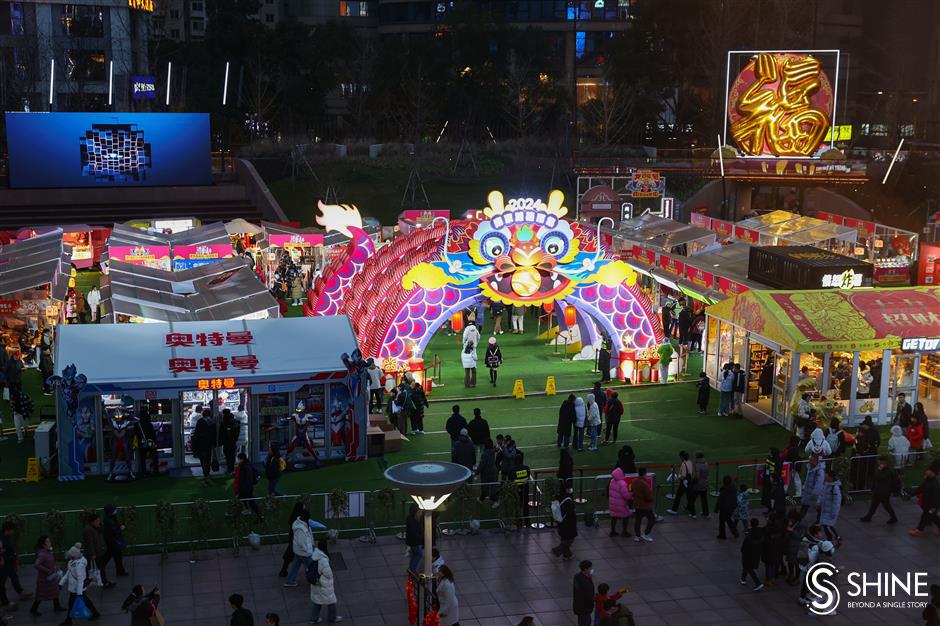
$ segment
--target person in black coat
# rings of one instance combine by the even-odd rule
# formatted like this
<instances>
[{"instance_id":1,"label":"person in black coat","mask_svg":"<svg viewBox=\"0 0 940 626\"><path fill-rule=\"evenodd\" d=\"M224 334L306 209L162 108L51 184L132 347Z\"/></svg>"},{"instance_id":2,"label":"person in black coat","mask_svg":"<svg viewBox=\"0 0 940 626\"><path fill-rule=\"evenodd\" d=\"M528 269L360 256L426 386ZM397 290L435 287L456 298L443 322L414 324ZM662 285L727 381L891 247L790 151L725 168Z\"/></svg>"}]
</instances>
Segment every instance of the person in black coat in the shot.
<instances>
[{"instance_id":1,"label":"person in black coat","mask_svg":"<svg viewBox=\"0 0 940 626\"><path fill-rule=\"evenodd\" d=\"M762 589L763 585L760 581L756 571L760 564L763 552L764 534L764 530L760 527L758 518L752 518L750 521L750 527L746 530L744 540L741 546L742 572L739 580L744 584L749 575L753 581L755 591Z\"/></svg>"},{"instance_id":2,"label":"person in black coat","mask_svg":"<svg viewBox=\"0 0 940 626\"><path fill-rule=\"evenodd\" d=\"M607 383L610 382L611 356L609 348L605 342L598 351L598 367L600 374L601 380L595 384Z\"/></svg>"},{"instance_id":3,"label":"person in black coat","mask_svg":"<svg viewBox=\"0 0 940 626\"><path fill-rule=\"evenodd\" d=\"M455 449L459 439L461 430L466 429L468 425L466 420L460 413L460 409L459 405L453 405L452 410L452 414L447 420L445 424L445 429L451 440L451 451Z\"/></svg>"},{"instance_id":4,"label":"person in black coat","mask_svg":"<svg viewBox=\"0 0 940 626\"><path fill-rule=\"evenodd\" d=\"M503 362L503 358L495 337L491 337L488 341L488 346L485 355L484 362L489 370L490 382L495 387L497 383L498 373L498 369Z\"/></svg>"},{"instance_id":5,"label":"person in black coat","mask_svg":"<svg viewBox=\"0 0 940 626\"><path fill-rule=\"evenodd\" d=\"M123 551L127 545L126 541L123 535L124 525L118 517L116 507L112 504L106 504L104 507L103 534L104 540L107 547L107 552L102 569L107 566L107 563L113 558L115 564L117 576L127 576L128 574L124 566L123 559Z\"/></svg>"},{"instance_id":6,"label":"person in black coat","mask_svg":"<svg viewBox=\"0 0 940 626\"><path fill-rule=\"evenodd\" d=\"M561 405L559 411L558 423L556 431L557 435L556 447L568 447L570 442L572 429L576 419L575 409L574 404L575 398L574 394L569 394L568 398Z\"/></svg>"},{"instance_id":7,"label":"person in black coat","mask_svg":"<svg viewBox=\"0 0 940 626\"><path fill-rule=\"evenodd\" d=\"M578 626L589 626L592 622L592 614L595 608L594 597L595 589L593 579L593 563L587 559L579 563L579 573L574 576L573 583L573 611L577 618Z\"/></svg>"},{"instance_id":8,"label":"person in black coat","mask_svg":"<svg viewBox=\"0 0 940 626\"><path fill-rule=\"evenodd\" d=\"M492 438L488 422L482 416L479 408L473 408L474 417L466 426L470 439L477 448L478 452L482 453L485 443Z\"/></svg>"},{"instance_id":9,"label":"person in black coat","mask_svg":"<svg viewBox=\"0 0 940 626\"><path fill-rule=\"evenodd\" d=\"M238 474L236 480L238 498L249 508L254 512L260 521L261 515L259 508L254 499L254 486L259 478L258 473L248 459L245 453L238 453Z\"/></svg>"},{"instance_id":10,"label":"person in black coat","mask_svg":"<svg viewBox=\"0 0 940 626\"><path fill-rule=\"evenodd\" d=\"M152 475L159 475L159 451L156 443L157 435L155 427L152 422L150 417L149 412L146 408L141 408L138 418L137 427L139 431L140 451L138 456L139 470L139 474L143 475L147 473L147 464L149 460L152 464Z\"/></svg>"},{"instance_id":11,"label":"person in black coat","mask_svg":"<svg viewBox=\"0 0 940 626\"><path fill-rule=\"evenodd\" d=\"M493 504L493 508L498 507L498 494L499 488L494 445L491 439L487 438L480 456L476 472L481 481L481 489L480 500L482 503L485 499L489 498Z\"/></svg>"},{"instance_id":12,"label":"person in black coat","mask_svg":"<svg viewBox=\"0 0 940 626\"><path fill-rule=\"evenodd\" d=\"M413 405L413 410L411 414L411 425L413 433L424 434L423 426L424 412L429 405L425 392L420 383L415 382L412 388L411 398Z\"/></svg>"},{"instance_id":13,"label":"person in black coat","mask_svg":"<svg viewBox=\"0 0 940 626\"><path fill-rule=\"evenodd\" d=\"M605 407L607 400L606 394L602 388L600 382L595 381L591 392L594 398L601 416L604 414Z\"/></svg>"},{"instance_id":14,"label":"person in black coat","mask_svg":"<svg viewBox=\"0 0 940 626\"><path fill-rule=\"evenodd\" d=\"M573 459L568 448L562 448L560 451L560 457L559 466L557 472L557 477L566 492L570 493L572 488L574 465Z\"/></svg>"},{"instance_id":15,"label":"person in black coat","mask_svg":"<svg viewBox=\"0 0 940 626\"><path fill-rule=\"evenodd\" d=\"M280 447L278 441L271 441L267 457L264 464L265 477L268 482L268 495L280 496L285 495L276 488L282 475L281 464Z\"/></svg>"},{"instance_id":16,"label":"person in black coat","mask_svg":"<svg viewBox=\"0 0 940 626\"><path fill-rule=\"evenodd\" d=\"M572 556L571 547L578 534L577 529L577 517L574 503L571 497L567 495L563 490L556 495L556 499L560 502L562 521L558 522L558 532L560 539L559 545L552 548L552 552L557 556L561 556L565 560L569 560Z\"/></svg>"},{"instance_id":17,"label":"person in black coat","mask_svg":"<svg viewBox=\"0 0 940 626\"><path fill-rule=\"evenodd\" d=\"M705 414L709 403L711 387L710 383L705 372L703 370L696 384L697 388L697 403L699 410L699 414Z\"/></svg>"},{"instance_id":18,"label":"person in black coat","mask_svg":"<svg viewBox=\"0 0 940 626\"><path fill-rule=\"evenodd\" d=\"M786 550L786 514L784 509L773 511L764 528L764 545L762 555L762 559L765 565L765 582L771 582L777 579L783 560L783 556Z\"/></svg>"},{"instance_id":19,"label":"person in black coat","mask_svg":"<svg viewBox=\"0 0 940 626\"><path fill-rule=\"evenodd\" d=\"M684 304L678 316L677 321L679 332L679 341L681 345L687 345L689 340L692 320L690 308L687 304Z\"/></svg>"},{"instance_id":20,"label":"person in black coat","mask_svg":"<svg viewBox=\"0 0 940 626\"><path fill-rule=\"evenodd\" d=\"M419 566L423 555L423 516L417 504L411 503L405 526L405 541L409 551L409 564L408 571L414 575L417 575Z\"/></svg>"},{"instance_id":21,"label":"person in black coat","mask_svg":"<svg viewBox=\"0 0 940 626\"><path fill-rule=\"evenodd\" d=\"M241 425L229 409L223 409L219 429L219 444L221 445L226 464L226 472L230 475L234 473L236 458L236 447L240 432Z\"/></svg>"},{"instance_id":22,"label":"person in black coat","mask_svg":"<svg viewBox=\"0 0 940 626\"><path fill-rule=\"evenodd\" d=\"M625 408L619 398L618 392L614 392L605 407L606 421L604 444L617 440L619 424Z\"/></svg>"},{"instance_id":23,"label":"person in black coat","mask_svg":"<svg viewBox=\"0 0 940 626\"><path fill-rule=\"evenodd\" d=\"M211 461L212 451L217 441L217 433L215 424L211 420L211 409L203 409L202 416L198 419L191 436L191 448L194 455L198 458L203 474L204 482L208 483L210 481L211 469Z\"/></svg>"},{"instance_id":24,"label":"person in black coat","mask_svg":"<svg viewBox=\"0 0 940 626\"><path fill-rule=\"evenodd\" d=\"M635 461L635 453L631 446L625 444L618 452L618 459L616 467L620 468L624 474L633 474L637 473Z\"/></svg>"},{"instance_id":25,"label":"person in black coat","mask_svg":"<svg viewBox=\"0 0 940 626\"><path fill-rule=\"evenodd\" d=\"M233 612L230 619L230 626L254 626L253 614L247 609L243 607L244 597L240 594L231 594L228 599Z\"/></svg>"},{"instance_id":26,"label":"person in black coat","mask_svg":"<svg viewBox=\"0 0 940 626\"><path fill-rule=\"evenodd\" d=\"M452 452L452 461L467 468L472 471L476 461L476 454L474 446L468 435L468 430L465 428L460 431L457 443Z\"/></svg>"},{"instance_id":27,"label":"person in black coat","mask_svg":"<svg viewBox=\"0 0 940 626\"><path fill-rule=\"evenodd\" d=\"M872 496L868 512L859 520L863 522L871 522L872 518L878 507L882 506L889 515L888 524L894 524L899 520L890 502L891 495L899 491L901 487L901 481L897 471L889 467L889 456L880 456L877 470L871 480Z\"/></svg>"},{"instance_id":28,"label":"person in black coat","mask_svg":"<svg viewBox=\"0 0 940 626\"><path fill-rule=\"evenodd\" d=\"M736 501L737 491L734 486L733 481L731 476L726 475L723 479L723 484L719 490L719 494L716 502L715 511L718 515L719 519L718 539L726 539L725 527L727 528L736 539L739 535L737 528L737 522L732 518L736 508Z\"/></svg>"},{"instance_id":29,"label":"person in black coat","mask_svg":"<svg viewBox=\"0 0 940 626\"><path fill-rule=\"evenodd\" d=\"M768 357L764 364L762 365L758 379L758 383L760 388L760 396L765 397L770 397L771 395L774 377L774 366L772 357Z\"/></svg>"}]
</instances>

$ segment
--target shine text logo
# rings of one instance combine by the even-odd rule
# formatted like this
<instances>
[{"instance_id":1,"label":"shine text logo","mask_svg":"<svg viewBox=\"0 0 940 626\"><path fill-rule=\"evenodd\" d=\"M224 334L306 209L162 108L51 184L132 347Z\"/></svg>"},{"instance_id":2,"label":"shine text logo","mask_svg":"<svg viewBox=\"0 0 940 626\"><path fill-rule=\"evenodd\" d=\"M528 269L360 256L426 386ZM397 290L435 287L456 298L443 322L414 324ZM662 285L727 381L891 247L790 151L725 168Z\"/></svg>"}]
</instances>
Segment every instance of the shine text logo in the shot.
<instances>
[{"instance_id":1,"label":"shine text logo","mask_svg":"<svg viewBox=\"0 0 940 626\"><path fill-rule=\"evenodd\" d=\"M820 562L807 569L807 586L813 598L808 608L813 613L817 615L828 615L834 613L839 604L841 598L839 590L834 581L835 577L838 572L837 568L832 564L827 562Z\"/></svg>"}]
</instances>

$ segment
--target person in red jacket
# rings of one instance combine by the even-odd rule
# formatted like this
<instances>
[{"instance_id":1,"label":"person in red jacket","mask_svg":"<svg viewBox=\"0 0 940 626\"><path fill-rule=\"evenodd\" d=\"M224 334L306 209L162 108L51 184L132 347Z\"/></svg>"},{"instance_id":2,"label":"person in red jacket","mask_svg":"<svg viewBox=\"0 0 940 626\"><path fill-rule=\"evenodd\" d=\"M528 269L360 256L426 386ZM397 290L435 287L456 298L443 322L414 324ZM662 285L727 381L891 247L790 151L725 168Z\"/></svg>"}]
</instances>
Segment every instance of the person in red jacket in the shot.
<instances>
[{"instance_id":1,"label":"person in red jacket","mask_svg":"<svg viewBox=\"0 0 940 626\"><path fill-rule=\"evenodd\" d=\"M912 416L911 419L910 424L905 434L910 443L911 452L922 452L924 441L924 426L917 416Z\"/></svg>"},{"instance_id":2,"label":"person in red jacket","mask_svg":"<svg viewBox=\"0 0 940 626\"><path fill-rule=\"evenodd\" d=\"M608 616L609 612L605 605L608 600L613 600L615 603L621 596L628 591L627 587L623 587L619 590L613 593L609 593L609 585L606 583L602 583L597 586L597 592L594 596L595 609L594 618L594 626L599 626L601 620Z\"/></svg>"}]
</instances>

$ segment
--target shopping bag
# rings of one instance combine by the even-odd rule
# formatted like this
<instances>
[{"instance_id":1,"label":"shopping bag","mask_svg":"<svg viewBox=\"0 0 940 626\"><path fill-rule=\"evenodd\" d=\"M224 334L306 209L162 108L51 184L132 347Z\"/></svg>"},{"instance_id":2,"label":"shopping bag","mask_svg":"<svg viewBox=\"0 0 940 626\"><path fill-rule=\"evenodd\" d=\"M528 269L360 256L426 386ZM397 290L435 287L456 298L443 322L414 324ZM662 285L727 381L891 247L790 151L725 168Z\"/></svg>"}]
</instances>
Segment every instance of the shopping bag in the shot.
<instances>
[{"instance_id":1,"label":"shopping bag","mask_svg":"<svg viewBox=\"0 0 940 626\"><path fill-rule=\"evenodd\" d=\"M88 608L84 600L83 596L80 595L76 597L69 614L71 619L76 621L81 620L88 620L91 616L91 612Z\"/></svg>"},{"instance_id":2,"label":"shopping bag","mask_svg":"<svg viewBox=\"0 0 940 626\"><path fill-rule=\"evenodd\" d=\"M164 617L158 609L154 609L154 613L150 618L150 622L151 626L165 626L166 621Z\"/></svg>"},{"instance_id":3,"label":"shopping bag","mask_svg":"<svg viewBox=\"0 0 940 626\"><path fill-rule=\"evenodd\" d=\"M97 568L89 571L88 576L88 584L95 585L101 587L103 584L101 571Z\"/></svg>"}]
</instances>

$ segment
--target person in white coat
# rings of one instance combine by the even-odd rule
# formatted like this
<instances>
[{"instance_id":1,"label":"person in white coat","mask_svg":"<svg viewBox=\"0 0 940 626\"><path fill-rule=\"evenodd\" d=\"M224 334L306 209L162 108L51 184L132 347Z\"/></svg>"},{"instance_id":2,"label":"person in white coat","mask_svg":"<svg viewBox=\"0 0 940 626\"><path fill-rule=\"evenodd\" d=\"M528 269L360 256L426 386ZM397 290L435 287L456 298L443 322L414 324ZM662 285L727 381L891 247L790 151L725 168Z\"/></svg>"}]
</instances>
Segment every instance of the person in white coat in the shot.
<instances>
[{"instance_id":1,"label":"person in white coat","mask_svg":"<svg viewBox=\"0 0 940 626\"><path fill-rule=\"evenodd\" d=\"M294 556L288 570L287 579L283 586L288 587L297 586L296 578L298 571L302 564L306 569L310 564L315 551L312 532L309 525L309 514L308 510L302 510L291 526L292 536L292 548Z\"/></svg>"},{"instance_id":2,"label":"person in white coat","mask_svg":"<svg viewBox=\"0 0 940 626\"><path fill-rule=\"evenodd\" d=\"M812 454L808 461L806 471L806 477L801 489L801 519L812 508L818 511L825 484L825 465L820 459L820 455ZM819 515L818 512L816 519L818 524Z\"/></svg>"},{"instance_id":3,"label":"person in white coat","mask_svg":"<svg viewBox=\"0 0 940 626\"><path fill-rule=\"evenodd\" d=\"M805 447L805 451L807 455L811 455L815 454L822 458L829 458L832 454L832 449L830 445L826 440L825 435L821 428L816 428L812 433L809 441Z\"/></svg>"},{"instance_id":4,"label":"person in white coat","mask_svg":"<svg viewBox=\"0 0 940 626\"><path fill-rule=\"evenodd\" d=\"M437 572L437 593L439 606L438 613L441 626L453 626L459 624L459 603L457 597L453 574L447 565L442 565Z\"/></svg>"},{"instance_id":5,"label":"person in white coat","mask_svg":"<svg viewBox=\"0 0 940 626\"><path fill-rule=\"evenodd\" d=\"M575 422L574 447L579 451L584 451L584 431L587 417L585 404L583 398L577 397L574 402L575 418Z\"/></svg>"},{"instance_id":6,"label":"person in white coat","mask_svg":"<svg viewBox=\"0 0 940 626\"><path fill-rule=\"evenodd\" d=\"M463 337L465 337L461 352L461 362L465 372L465 387L476 387L477 360L477 347L479 339L479 334L477 331L475 342L471 336L468 340L466 331ZM470 325L468 329L477 327Z\"/></svg>"},{"instance_id":7,"label":"person in white coat","mask_svg":"<svg viewBox=\"0 0 940 626\"><path fill-rule=\"evenodd\" d=\"M87 293L86 299L91 316L91 320L93 323L98 321L99 306L101 301L101 297L100 292L97 286L93 286L91 290Z\"/></svg>"},{"instance_id":8,"label":"person in white coat","mask_svg":"<svg viewBox=\"0 0 940 626\"><path fill-rule=\"evenodd\" d=\"M472 342L475 350L481 339L480 329L474 324L468 324L463 332L462 341L465 345L468 342Z\"/></svg>"},{"instance_id":9,"label":"person in white coat","mask_svg":"<svg viewBox=\"0 0 940 626\"><path fill-rule=\"evenodd\" d=\"M71 613L76 599L80 597L91 613L91 619L100 619L100 614L85 593L88 579L88 563L82 552L82 543L76 543L66 552L67 564L66 571L60 580L60 586L68 592L68 611L62 625L72 624Z\"/></svg>"},{"instance_id":10,"label":"person in white coat","mask_svg":"<svg viewBox=\"0 0 940 626\"><path fill-rule=\"evenodd\" d=\"M336 606L337 600L334 585L334 578L329 559L327 542L321 539L313 553L312 561L318 568L318 579L317 584L311 585L310 594L312 608L311 623L318 623L322 622L320 615L323 606L327 606L327 622L332 623L342 621L342 617L336 614Z\"/></svg>"},{"instance_id":11,"label":"person in white coat","mask_svg":"<svg viewBox=\"0 0 940 626\"><path fill-rule=\"evenodd\" d=\"M592 451L597 451L597 440L600 432L601 422L600 410L593 394L590 393L586 396L587 400L587 420L591 442L588 449Z\"/></svg>"},{"instance_id":12,"label":"person in white coat","mask_svg":"<svg viewBox=\"0 0 940 626\"><path fill-rule=\"evenodd\" d=\"M890 430L891 436L888 441L888 452L894 456L894 468L898 470L905 468L908 463L908 455L910 451L910 442L904 435L902 428L898 425L893 425Z\"/></svg>"}]
</instances>

